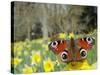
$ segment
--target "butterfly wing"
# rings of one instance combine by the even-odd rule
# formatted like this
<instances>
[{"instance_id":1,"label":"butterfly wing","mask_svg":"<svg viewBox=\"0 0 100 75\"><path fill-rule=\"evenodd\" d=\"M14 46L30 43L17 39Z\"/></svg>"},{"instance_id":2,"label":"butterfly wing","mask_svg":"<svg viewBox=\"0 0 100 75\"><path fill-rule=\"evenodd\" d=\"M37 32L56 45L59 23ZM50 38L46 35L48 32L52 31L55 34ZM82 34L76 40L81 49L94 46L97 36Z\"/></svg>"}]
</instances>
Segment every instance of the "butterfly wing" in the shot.
<instances>
[{"instance_id":1,"label":"butterfly wing","mask_svg":"<svg viewBox=\"0 0 100 75\"><path fill-rule=\"evenodd\" d=\"M88 37L83 37L85 38L80 38L77 40L78 44L78 46L79 46L84 49L88 50L92 48L95 41L94 38Z\"/></svg>"},{"instance_id":2,"label":"butterfly wing","mask_svg":"<svg viewBox=\"0 0 100 75\"><path fill-rule=\"evenodd\" d=\"M87 58L87 54L89 50L93 47L95 40L93 38L89 37L83 37L85 38L80 38L76 39L76 60L80 60L85 59Z\"/></svg>"},{"instance_id":3,"label":"butterfly wing","mask_svg":"<svg viewBox=\"0 0 100 75\"><path fill-rule=\"evenodd\" d=\"M93 46L94 43L94 39L89 37L84 37L86 38L79 38L75 40L74 39L72 40L67 40L61 39L52 41L49 45L49 47L54 53L55 54L59 56L61 61L67 63L65 62L75 61L79 61L87 58L87 54L88 50L90 50Z\"/></svg>"},{"instance_id":4,"label":"butterfly wing","mask_svg":"<svg viewBox=\"0 0 100 75\"><path fill-rule=\"evenodd\" d=\"M52 41L49 45L49 47L55 54L59 54L61 52L65 49L67 48L67 42L68 41L64 40L59 39L59 40Z\"/></svg>"},{"instance_id":5,"label":"butterfly wing","mask_svg":"<svg viewBox=\"0 0 100 75\"><path fill-rule=\"evenodd\" d=\"M49 46L49 47L54 53L55 54L57 55L60 61L65 62L63 63L70 62L71 61L71 57L72 57L70 50L68 50L69 48L69 42L71 41L67 40L61 39L60 40L56 40L50 43Z\"/></svg>"}]
</instances>

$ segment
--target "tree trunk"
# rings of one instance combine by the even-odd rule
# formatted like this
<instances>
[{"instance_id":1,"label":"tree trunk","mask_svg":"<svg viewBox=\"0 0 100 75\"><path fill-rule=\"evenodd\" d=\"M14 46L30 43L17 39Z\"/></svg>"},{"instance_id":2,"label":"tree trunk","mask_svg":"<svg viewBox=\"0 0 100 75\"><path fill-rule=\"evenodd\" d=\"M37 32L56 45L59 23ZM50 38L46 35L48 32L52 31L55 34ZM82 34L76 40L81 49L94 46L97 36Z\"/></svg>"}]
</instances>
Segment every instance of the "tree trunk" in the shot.
<instances>
[{"instance_id":1,"label":"tree trunk","mask_svg":"<svg viewBox=\"0 0 100 75\"><path fill-rule=\"evenodd\" d=\"M40 20L42 24L42 27L43 39L44 42L47 43L48 37L48 33L47 24L47 20L48 18L46 10L44 5L41 5L42 11L41 19Z\"/></svg>"}]
</instances>

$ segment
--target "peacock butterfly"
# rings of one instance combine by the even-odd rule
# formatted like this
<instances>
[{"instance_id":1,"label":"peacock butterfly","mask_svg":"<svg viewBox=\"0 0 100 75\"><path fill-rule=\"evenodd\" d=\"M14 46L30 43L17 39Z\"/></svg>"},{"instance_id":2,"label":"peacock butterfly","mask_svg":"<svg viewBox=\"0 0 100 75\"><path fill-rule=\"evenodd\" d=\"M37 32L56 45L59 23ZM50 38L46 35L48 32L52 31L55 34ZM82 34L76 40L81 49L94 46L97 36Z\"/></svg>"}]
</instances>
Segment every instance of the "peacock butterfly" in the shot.
<instances>
[{"instance_id":1,"label":"peacock butterfly","mask_svg":"<svg viewBox=\"0 0 100 75\"><path fill-rule=\"evenodd\" d=\"M49 48L53 51L53 53L60 56L60 60L63 62L67 63L68 62L75 61L79 61L87 58L87 54L89 50L93 47L94 41L95 41L94 38L88 37L83 37L85 38L80 38L76 39L72 38L68 40L62 39L58 39L54 40L49 44Z\"/></svg>"}]
</instances>

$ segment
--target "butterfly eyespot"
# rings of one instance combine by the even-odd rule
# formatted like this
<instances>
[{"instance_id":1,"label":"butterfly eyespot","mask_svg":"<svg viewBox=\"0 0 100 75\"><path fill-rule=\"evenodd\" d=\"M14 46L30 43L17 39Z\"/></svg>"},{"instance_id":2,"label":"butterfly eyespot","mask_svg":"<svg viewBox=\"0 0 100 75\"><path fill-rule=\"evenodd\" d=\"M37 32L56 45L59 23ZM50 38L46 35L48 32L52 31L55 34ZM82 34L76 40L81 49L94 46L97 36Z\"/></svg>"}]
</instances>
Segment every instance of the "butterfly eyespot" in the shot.
<instances>
[{"instance_id":1,"label":"butterfly eyespot","mask_svg":"<svg viewBox=\"0 0 100 75\"><path fill-rule=\"evenodd\" d=\"M93 41L94 40L90 37L87 37L86 40L90 45Z\"/></svg>"},{"instance_id":2,"label":"butterfly eyespot","mask_svg":"<svg viewBox=\"0 0 100 75\"><path fill-rule=\"evenodd\" d=\"M83 49L82 50L81 48L80 53L81 58L86 58L87 56L87 50Z\"/></svg>"},{"instance_id":3,"label":"butterfly eyespot","mask_svg":"<svg viewBox=\"0 0 100 75\"><path fill-rule=\"evenodd\" d=\"M65 51L61 53L61 59L64 63L65 62L68 60L68 52L65 52Z\"/></svg>"},{"instance_id":4,"label":"butterfly eyespot","mask_svg":"<svg viewBox=\"0 0 100 75\"><path fill-rule=\"evenodd\" d=\"M59 42L56 41L52 42L51 46L54 47L55 47L59 44L57 43Z\"/></svg>"}]
</instances>

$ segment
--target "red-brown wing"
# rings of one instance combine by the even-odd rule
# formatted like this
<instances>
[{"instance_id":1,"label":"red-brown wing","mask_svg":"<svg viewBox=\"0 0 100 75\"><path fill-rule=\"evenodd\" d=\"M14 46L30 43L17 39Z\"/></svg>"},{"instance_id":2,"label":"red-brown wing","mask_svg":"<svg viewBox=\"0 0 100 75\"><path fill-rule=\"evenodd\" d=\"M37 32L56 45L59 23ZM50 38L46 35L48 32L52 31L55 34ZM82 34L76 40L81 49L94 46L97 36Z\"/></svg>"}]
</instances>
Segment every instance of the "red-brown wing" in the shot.
<instances>
[{"instance_id":1,"label":"red-brown wing","mask_svg":"<svg viewBox=\"0 0 100 75\"><path fill-rule=\"evenodd\" d=\"M94 43L94 39L90 37L86 37L84 38L80 38L76 40L76 61L86 59L87 58L87 54L88 50L90 50L92 47Z\"/></svg>"},{"instance_id":2,"label":"red-brown wing","mask_svg":"<svg viewBox=\"0 0 100 75\"><path fill-rule=\"evenodd\" d=\"M78 46L79 46L84 49L88 50L91 49L94 43L94 39L90 37L86 37L84 38L79 38L77 41Z\"/></svg>"},{"instance_id":3,"label":"red-brown wing","mask_svg":"<svg viewBox=\"0 0 100 75\"><path fill-rule=\"evenodd\" d=\"M79 61L87 58L87 50L85 49L80 48L82 49L77 50L76 59L76 61Z\"/></svg>"},{"instance_id":4,"label":"red-brown wing","mask_svg":"<svg viewBox=\"0 0 100 75\"><path fill-rule=\"evenodd\" d=\"M58 54L67 48L67 44L68 44L66 40L63 40L59 39L61 40L56 40L52 42L49 44L49 48L56 54Z\"/></svg>"}]
</instances>

